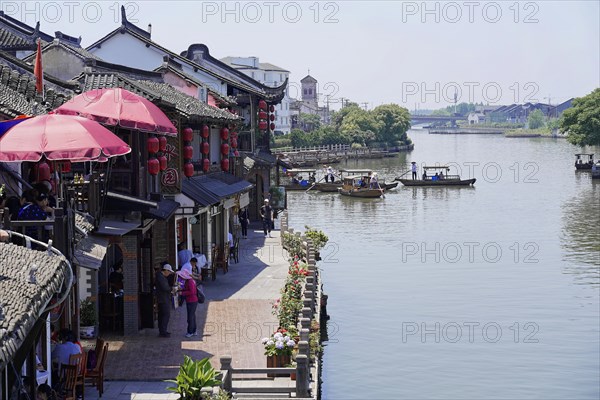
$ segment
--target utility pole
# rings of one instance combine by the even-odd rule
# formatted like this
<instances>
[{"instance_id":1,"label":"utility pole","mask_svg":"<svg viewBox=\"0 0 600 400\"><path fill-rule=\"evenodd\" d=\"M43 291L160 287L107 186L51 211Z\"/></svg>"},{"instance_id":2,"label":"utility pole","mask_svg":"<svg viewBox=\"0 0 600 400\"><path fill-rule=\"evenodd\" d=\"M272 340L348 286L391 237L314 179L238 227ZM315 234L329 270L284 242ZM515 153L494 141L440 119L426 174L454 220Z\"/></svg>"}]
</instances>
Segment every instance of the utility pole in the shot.
<instances>
[{"instance_id":1,"label":"utility pole","mask_svg":"<svg viewBox=\"0 0 600 400\"><path fill-rule=\"evenodd\" d=\"M370 103L366 102L362 102L361 104L363 105L365 111L369 110L368 109L368 104Z\"/></svg>"},{"instance_id":2,"label":"utility pole","mask_svg":"<svg viewBox=\"0 0 600 400\"><path fill-rule=\"evenodd\" d=\"M342 104L341 105L342 110L344 107L344 100L345 100L342 96L340 99Z\"/></svg>"}]
</instances>

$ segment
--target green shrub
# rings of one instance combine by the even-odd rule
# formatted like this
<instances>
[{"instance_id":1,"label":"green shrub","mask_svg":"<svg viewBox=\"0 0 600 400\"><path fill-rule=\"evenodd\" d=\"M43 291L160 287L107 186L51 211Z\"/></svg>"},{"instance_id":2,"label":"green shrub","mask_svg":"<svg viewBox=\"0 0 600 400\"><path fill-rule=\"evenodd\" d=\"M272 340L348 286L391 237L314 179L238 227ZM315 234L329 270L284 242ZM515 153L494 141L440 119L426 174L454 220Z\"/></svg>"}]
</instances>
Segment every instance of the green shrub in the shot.
<instances>
[{"instance_id":1,"label":"green shrub","mask_svg":"<svg viewBox=\"0 0 600 400\"><path fill-rule=\"evenodd\" d=\"M174 380L166 380L166 382L176 383L176 387L168 387L167 389L180 395L180 399L191 400L201 400L205 398L201 392L202 388L209 388L215 386L221 385L222 381L218 377L220 372L213 368L208 357L198 361L194 361L187 354L184 358L184 362L180 367L179 373Z\"/></svg>"}]
</instances>

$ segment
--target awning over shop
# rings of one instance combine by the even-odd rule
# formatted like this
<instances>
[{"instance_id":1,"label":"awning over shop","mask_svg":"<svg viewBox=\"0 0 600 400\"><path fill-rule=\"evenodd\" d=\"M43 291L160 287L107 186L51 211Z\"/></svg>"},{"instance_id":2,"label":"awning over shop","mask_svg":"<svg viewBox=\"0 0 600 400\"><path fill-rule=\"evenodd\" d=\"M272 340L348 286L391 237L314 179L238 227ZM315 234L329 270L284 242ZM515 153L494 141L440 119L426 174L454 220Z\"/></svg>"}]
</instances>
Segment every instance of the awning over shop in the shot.
<instances>
[{"instance_id":1,"label":"awning over shop","mask_svg":"<svg viewBox=\"0 0 600 400\"><path fill-rule=\"evenodd\" d=\"M101 235L116 236L122 236L141 226L139 222L126 222L114 220L106 219L100 219L98 230L95 232Z\"/></svg>"},{"instance_id":2,"label":"awning over shop","mask_svg":"<svg viewBox=\"0 0 600 400\"><path fill-rule=\"evenodd\" d=\"M180 203L175 201L166 199L158 202L158 207L154 209L155 208L150 208L142 213L151 218L163 220L167 220L168 219L175 214L176 210L180 207Z\"/></svg>"},{"instance_id":3,"label":"awning over shop","mask_svg":"<svg viewBox=\"0 0 600 400\"><path fill-rule=\"evenodd\" d=\"M90 235L79 242L75 250L74 257L74 262L81 267L95 270L99 269L105 256L109 242L108 238L104 237Z\"/></svg>"},{"instance_id":4,"label":"awning over shop","mask_svg":"<svg viewBox=\"0 0 600 400\"><path fill-rule=\"evenodd\" d=\"M237 194L248 190L252 188L252 184L240 178L228 173L221 172L216 174L196 176L189 179L183 180L182 189L182 193L200 205L204 207L216 204L222 200L233 196Z\"/></svg>"},{"instance_id":5,"label":"awning over shop","mask_svg":"<svg viewBox=\"0 0 600 400\"><path fill-rule=\"evenodd\" d=\"M220 202L220 197L210 192L204 187L203 182L205 180L206 176L196 176L189 179L184 179L182 185L182 193L203 207L209 206Z\"/></svg>"}]
</instances>

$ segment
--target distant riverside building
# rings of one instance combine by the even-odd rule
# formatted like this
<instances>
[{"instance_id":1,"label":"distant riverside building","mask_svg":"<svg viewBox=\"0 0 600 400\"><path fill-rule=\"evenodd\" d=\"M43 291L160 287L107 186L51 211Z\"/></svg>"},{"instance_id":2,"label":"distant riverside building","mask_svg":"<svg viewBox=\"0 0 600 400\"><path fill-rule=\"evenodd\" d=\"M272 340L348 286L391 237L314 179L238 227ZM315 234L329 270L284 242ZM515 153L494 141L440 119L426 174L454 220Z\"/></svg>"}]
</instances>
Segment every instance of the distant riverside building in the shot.
<instances>
[{"instance_id":1,"label":"distant riverside building","mask_svg":"<svg viewBox=\"0 0 600 400\"><path fill-rule=\"evenodd\" d=\"M289 78L290 71L282 68L270 63L265 63L259 62L259 57L226 57L219 60L222 62L234 68L266 86L274 87L278 87ZM279 104L275 106L275 110L276 120L274 121L276 126L275 131L277 133L289 134L291 130L290 104L291 100L289 96L289 89L286 89L285 95Z\"/></svg>"},{"instance_id":2,"label":"distant riverside building","mask_svg":"<svg viewBox=\"0 0 600 400\"><path fill-rule=\"evenodd\" d=\"M310 127L303 126L299 118L301 114L319 115L320 117L321 123L326 125L330 123L329 105L323 107L318 105L318 98L319 94L317 85L318 81L310 75L308 75L301 80L301 100L296 100L291 103L291 107L292 129L297 128L306 130L310 130Z\"/></svg>"}]
</instances>

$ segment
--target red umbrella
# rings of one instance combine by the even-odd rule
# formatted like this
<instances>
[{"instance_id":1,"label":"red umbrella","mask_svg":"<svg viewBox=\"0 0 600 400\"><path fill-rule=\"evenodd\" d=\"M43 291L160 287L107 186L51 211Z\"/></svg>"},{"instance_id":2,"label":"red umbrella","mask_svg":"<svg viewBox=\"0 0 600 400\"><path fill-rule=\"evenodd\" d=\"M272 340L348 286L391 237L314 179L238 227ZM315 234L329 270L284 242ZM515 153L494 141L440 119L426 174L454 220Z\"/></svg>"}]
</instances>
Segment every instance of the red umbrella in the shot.
<instances>
[{"instance_id":1,"label":"red umbrella","mask_svg":"<svg viewBox=\"0 0 600 400\"><path fill-rule=\"evenodd\" d=\"M5 162L27 161L36 162L43 158L51 160L91 161L104 157L110 157L128 154L131 150L127 144L103 126L91 120L75 116L48 114L28 119L10 128L0 139L0 161Z\"/></svg>"},{"instance_id":2,"label":"red umbrella","mask_svg":"<svg viewBox=\"0 0 600 400\"><path fill-rule=\"evenodd\" d=\"M92 90L81 94L59 107L54 111L59 114L78 115L108 125L117 125L127 128L176 136L177 130L170 120L158 107L148 100L122 88L106 88Z\"/></svg>"}]
</instances>

